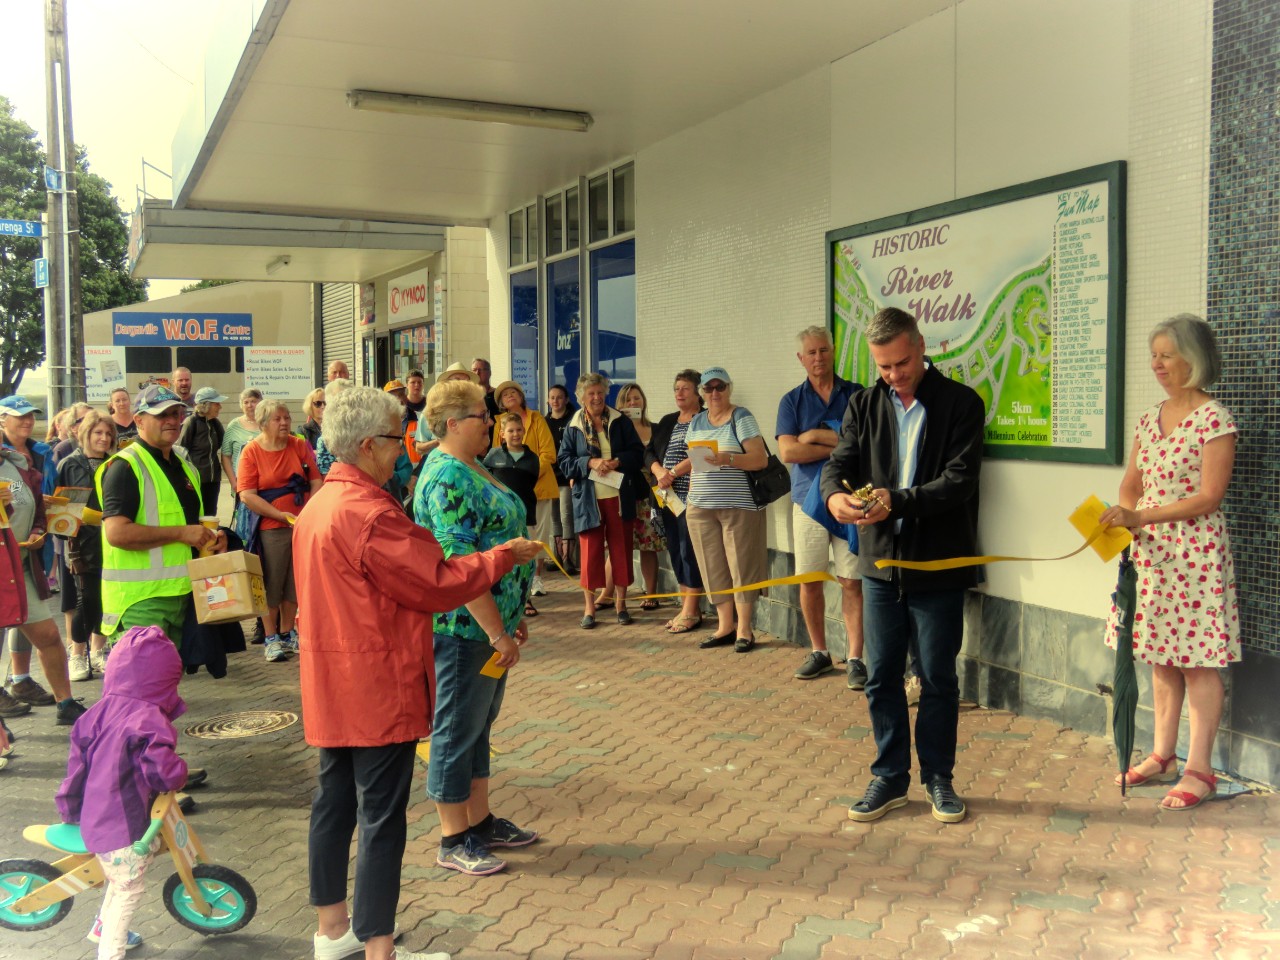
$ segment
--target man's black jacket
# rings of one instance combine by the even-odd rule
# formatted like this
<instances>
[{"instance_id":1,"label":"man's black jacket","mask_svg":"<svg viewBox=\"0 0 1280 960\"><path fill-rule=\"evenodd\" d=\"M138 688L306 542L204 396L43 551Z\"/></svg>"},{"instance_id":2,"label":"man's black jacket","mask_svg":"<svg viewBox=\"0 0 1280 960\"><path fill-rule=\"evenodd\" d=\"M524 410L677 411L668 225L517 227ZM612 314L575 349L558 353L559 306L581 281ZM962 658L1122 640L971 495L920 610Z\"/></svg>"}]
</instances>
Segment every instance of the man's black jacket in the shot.
<instances>
[{"instance_id":1,"label":"man's black jacket","mask_svg":"<svg viewBox=\"0 0 1280 960\"><path fill-rule=\"evenodd\" d=\"M967 588L982 580L979 566L934 572L894 569L877 570L875 560L884 559L922 561L977 554L979 476L982 462L985 412L981 397L971 388L946 377L929 365L916 391L915 400L923 405L926 414L912 487L903 487L899 476L898 429L891 389L883 380L853 395L844 417L838 444L823 469L820 482L824 500L844 490L840 480L847 480L854 490L866 484L890 490L892 514L884 521L859 527L859 575L898 582L904 592ZM893 533L896 520L903 521L900 534Z\"/></svg>"}]
</instances>

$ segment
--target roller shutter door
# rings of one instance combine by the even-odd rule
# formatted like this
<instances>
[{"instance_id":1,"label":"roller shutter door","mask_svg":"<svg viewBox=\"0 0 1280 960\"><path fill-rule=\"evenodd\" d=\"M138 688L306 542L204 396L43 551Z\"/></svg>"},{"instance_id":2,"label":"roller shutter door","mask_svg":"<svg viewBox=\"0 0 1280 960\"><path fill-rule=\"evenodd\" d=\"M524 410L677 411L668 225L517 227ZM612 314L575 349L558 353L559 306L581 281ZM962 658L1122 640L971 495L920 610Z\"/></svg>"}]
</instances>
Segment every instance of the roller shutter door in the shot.
<instances>
[{"instance_id":1,"label":"roller shutter door","mask_svg":"<svg viewBox=\"0 0 1280 960\"><path fill-rule=\"evenodd\" d=\"M323 283L322 288L322 339L323 369L327 371L329 364L335 360L343 360L353 372L356 368L354 349L355 296L356 285L351 283Z\"/></svg>"}]
</instances>

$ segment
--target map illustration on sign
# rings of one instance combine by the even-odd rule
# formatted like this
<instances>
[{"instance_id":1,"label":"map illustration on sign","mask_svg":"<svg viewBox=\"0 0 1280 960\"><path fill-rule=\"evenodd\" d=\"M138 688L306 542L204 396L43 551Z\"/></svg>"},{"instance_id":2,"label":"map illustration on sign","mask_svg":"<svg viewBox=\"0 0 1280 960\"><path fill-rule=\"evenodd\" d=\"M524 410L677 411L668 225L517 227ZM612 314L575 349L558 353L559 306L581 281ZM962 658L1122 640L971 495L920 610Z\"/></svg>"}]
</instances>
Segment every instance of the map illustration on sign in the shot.
<instances>
[{"instance_id":1,"label":"map illustration on sign","mask_svg":"<svg viewBox=\"0 0 1280 960\"><path fill-rule=\"evenodd\" d=\"M929 358L945 375L973 387L986 407L986 453L991 456L1119 463L1120 366L1108 373L1107 354L1117 355L1122 328L1123 276L1121 207L1123 166L1113 164L828 233L830 309L838 375L868 386L879 378L864 335L871 318L883 307L898 307L917 317Z\"/></svg>"}]
</instances>

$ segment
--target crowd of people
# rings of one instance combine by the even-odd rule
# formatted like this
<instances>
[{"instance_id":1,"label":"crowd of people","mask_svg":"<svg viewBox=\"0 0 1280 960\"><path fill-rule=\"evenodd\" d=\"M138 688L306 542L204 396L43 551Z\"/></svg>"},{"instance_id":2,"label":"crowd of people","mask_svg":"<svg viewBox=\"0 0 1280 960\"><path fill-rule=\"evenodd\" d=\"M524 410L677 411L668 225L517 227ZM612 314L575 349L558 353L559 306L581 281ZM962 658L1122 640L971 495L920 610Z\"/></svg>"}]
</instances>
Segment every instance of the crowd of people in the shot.
<instances>
[{"instance_id":1,"label":"crowd of people","mask_svg":"<svg viewBox=\"0 0 1280 960\"><path fill-rule=\"evenodd\" d=\"M80 405L51 417L50 444L31 439L38 410L20 397L0 398L0 503L5 507L7 555L20 590L4 597L11 673L0 700L0 753L9 745L3 720L52 704L57 724L75 724L85 709L70 685L111 669L111 642L140 630L159 630L181 653L194 635L188 564L192 556L241 546L261 557L268 607L254 634L270 664L300 656L304 735L320 752L319 782L310 816L310 871L316 957L420 958L395 947L395 914L416 743L431 733L427 793L441 820L438 866L478 877L507 867L494 850L536 843L539 832L494 814L489 793L491 731L555 566L578 578L585 631L608 609L618 625L634 624L633 600L672 636L694 633L697 648L755 649L755 605L768 581L766 509L777 493L761 494L772 453L754 414L734 399L734 380L724 366L679 370L671 382L671 412L651 420L645 389L592 373L548 389L544 413L513 379L494 384L487 359L446 367L430 388L421 370L376 388L356 386L339 360L306 399L297 432L288 404L251 387L240 393L240 417L221 423L222 394L180 370L165 384L112 393L106 410ZM880 378L866 388L836 376L830 331L808 326L795 339L804 379L780 399L775 422L778 457L788 468L795 573L835 575L848 688L865 691L876 746L870 782L848 817L868 823L907 803L913 749L933 818L954 824L968 813L954 785L965 594L982 580L979 566L931 571L876 564L976 556L985 410L979 395L931 365L915 317L891 307L876 314L864 334ZM1183 699L1190 700L1191 747L1180 781L1161 803L1167 810L1191 809L1213 793L1212 748L1223 706L1220 670L1240 657L1231 555L1220 507L1232 470L1236 429L1230 413L1206 391L1220 374L1216 343L1205 321L1183 315L1160 324L1150 337L1153 372L1169 398L1142 417L1119 495L1102 522L1131 528L1141 589L1133 628L1111 617L1109 643L1129 643L1154 672L1156 721L1154 751L1122 776L1128 784L1178 779L1175 747ZM833 671L824 582L810 577L798 590L809 649L794 677L810 681ZM101 520L68 537L47 538L46 496L57 486L82 489ZM125 909L102 916L100 957L117 956L130 943ZM61 589L69 647L47 612L52 584ZM348 845L359 827L353 910L347 910ZM660 553L667 555L676 596L658 596ZM232 516L217 518L222 478L234 492ZM51 693L30 676L33 646ZM187 785L208 775L178 762Z\"/></svg>"}]
</instances>

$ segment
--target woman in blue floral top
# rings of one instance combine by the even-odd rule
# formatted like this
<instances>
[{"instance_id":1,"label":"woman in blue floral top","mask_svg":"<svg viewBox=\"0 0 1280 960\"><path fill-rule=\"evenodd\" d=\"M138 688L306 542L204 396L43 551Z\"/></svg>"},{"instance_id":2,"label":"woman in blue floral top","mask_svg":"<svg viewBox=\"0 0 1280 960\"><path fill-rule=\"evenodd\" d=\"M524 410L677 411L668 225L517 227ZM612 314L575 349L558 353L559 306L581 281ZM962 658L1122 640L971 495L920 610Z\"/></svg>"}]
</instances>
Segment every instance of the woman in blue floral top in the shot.
<instances>
[{"instance_id":1,"label":"woman in blue floral top","mask_svg":"<svg viewBox=\"0 0 1280 960\"><path fill-rule=\"evenodd\" d=\"M536 841L538 834L495 816L489 811L490 731L505 694L506 672L498 679L479 672L497 651L497 666L508 669L518 664L521 648L529 637L523 614L532 579L532 564L520 565L472 603L435 617L434 649L436 678L434 722L429 755L427 794L437 804L443 837L436 864L474 877L501 871L507 864L490 852L492 848L522 846ZM413 503L416 522L432 531L448 558L482 551L526 534L525 508L519 497L496 480L479 460L488 451L491 422L482 388L470 382L457 380L437 384L427 395L424 415L440 445L429 454L417 485Z\"/></svg>"}]
</instances>

